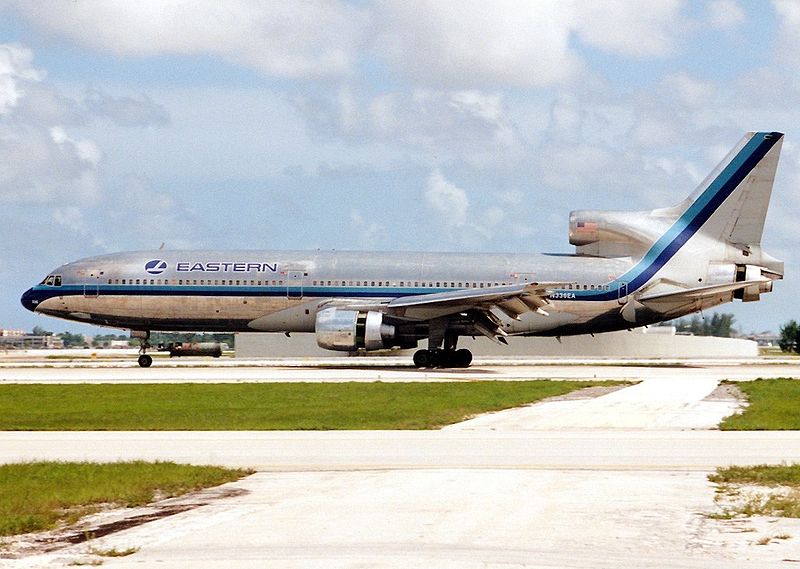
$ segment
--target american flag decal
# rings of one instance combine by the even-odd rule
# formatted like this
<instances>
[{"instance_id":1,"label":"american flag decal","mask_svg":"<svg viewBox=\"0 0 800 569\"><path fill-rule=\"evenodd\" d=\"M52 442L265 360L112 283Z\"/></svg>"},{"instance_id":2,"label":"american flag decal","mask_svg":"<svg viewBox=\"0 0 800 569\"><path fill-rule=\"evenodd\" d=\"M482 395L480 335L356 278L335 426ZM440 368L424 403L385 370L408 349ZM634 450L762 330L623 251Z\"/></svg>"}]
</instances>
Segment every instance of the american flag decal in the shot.
<instances>
[{"instance_id":1,"label":"american flag decal","mask_svg":"<svg viewBox=\"0 0 800 569\"><path fill-rule=\"evenodd\" d=\"M597 231L597 223L588 221L577 221L576 227L578 232L582 232Z\"/></svg>"}]
</instances>

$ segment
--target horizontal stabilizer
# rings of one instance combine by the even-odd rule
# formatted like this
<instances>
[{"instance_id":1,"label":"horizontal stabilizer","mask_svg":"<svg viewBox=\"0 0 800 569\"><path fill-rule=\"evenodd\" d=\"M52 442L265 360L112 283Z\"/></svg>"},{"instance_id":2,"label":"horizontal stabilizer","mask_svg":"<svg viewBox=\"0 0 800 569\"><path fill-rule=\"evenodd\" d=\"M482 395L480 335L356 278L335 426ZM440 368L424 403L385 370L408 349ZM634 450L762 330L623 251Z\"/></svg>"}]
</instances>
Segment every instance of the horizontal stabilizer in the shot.
<instances>
[{"instance_id":1,"label":"horizontal stabilizer","mask_svg":"<svg viewBox=\"0 0 800 569\"><path fill-rule=\"evenodd\" d=\"M760 279L715 285L711 285L657 294L645 295L635 299L646 306L661 304L661 303L670 304L715 297L753 286L760 286L767 279Z\"/></svg>"}]
</instances>

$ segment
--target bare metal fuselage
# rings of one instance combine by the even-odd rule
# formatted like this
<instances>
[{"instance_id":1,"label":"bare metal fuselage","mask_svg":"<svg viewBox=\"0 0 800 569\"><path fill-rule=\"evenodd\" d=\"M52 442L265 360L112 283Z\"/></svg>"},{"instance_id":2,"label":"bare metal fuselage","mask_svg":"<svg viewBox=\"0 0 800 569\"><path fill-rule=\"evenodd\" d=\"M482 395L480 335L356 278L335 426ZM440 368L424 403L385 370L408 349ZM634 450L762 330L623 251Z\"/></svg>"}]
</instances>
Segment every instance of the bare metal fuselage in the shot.
<instances>
[{"instance_id":1,"label":"bare metal fuselage","mask_svg":"<svg viewBox=\"0 0 800 569\"><path fill-rule=\"evenodd\" d=\"M393 252L357 252L245 251L150 251L113 254L85 259L62 266L52 273L61 276L61 287L38 285L37 292L51 295L38 301L35 312L106 326L144 330L314 332L317 310L345 300L371 305L395 298L470 288L480 289L525 282L569 282L553 294L547 315L531 312L517 320L502 316L506 333L555 335L605 331L632 326L618 315L626 295L603 301L583 301L573 298L573 290L599 290L631 268L631 259L611 259L566 255L476 254ZM144 266L153 261L164 261L167 268L159 273L157 266L148 273Z\"/></svg>"}]
</instances>

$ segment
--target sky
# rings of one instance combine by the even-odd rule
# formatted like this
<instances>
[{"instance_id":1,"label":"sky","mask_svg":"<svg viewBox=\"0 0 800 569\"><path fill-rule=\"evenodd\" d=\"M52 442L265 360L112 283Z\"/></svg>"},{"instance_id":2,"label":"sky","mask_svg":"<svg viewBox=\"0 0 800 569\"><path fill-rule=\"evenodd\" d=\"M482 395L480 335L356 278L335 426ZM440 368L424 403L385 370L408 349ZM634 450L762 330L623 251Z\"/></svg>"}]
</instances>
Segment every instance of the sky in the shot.
<instances>
[{"instance_id":1,"label":"sky","mask_svg":"<svg viewBox=\"0 0 800 569\"><path fill-rule=\"evenodd\" d=\"M726 304L717 311L733 313L742 332L776 330L790 318L800 319L800 250L795 246L800 188L800 1L769 2L650 0L569 1L465 0L332 1L0 0L0 327L95 333L100 329L30 314L19 303L20 294L64 261L124 250L175 248L324 249L514 252L568 252L568 214L573 209L649 209L681 202L748 130L778 130L786 135L763 240L764 250L786 262L786 278L759 302Z\"/></svg>"}]
</instances>

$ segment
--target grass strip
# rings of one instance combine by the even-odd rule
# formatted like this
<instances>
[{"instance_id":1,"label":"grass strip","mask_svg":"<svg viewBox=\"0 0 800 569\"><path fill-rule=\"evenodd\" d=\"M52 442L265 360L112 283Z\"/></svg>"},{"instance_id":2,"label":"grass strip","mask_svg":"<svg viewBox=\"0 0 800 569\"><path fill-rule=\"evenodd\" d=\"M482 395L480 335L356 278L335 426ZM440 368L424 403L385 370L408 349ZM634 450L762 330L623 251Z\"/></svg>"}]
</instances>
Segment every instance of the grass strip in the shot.
<instances>
[{"instance_id":1,"label":"grass strip","mask_svg":"<svg viewBox=\"0 0 800 569\"><path fill-rule=\"evenodd\" d=\"M732 466L724 468L718 468L716 472L708 477L711 482L719 485L721 495L732 497L736 506L727 508L720 517L729 518L738 515L750 516L759 515L800 518L800 464L764 465L752 466ZM760 486L781 491L752 492L742 497L738 488L742 485Z\"/></svg>"},{"instance_id":2,"label":"grass strip","mask_svg":"<svg viewBox=\"0 0 800 569\"><path fill-rule=\"evenodd\" d=\"M171 497L236 480L246 475L250 471L207 466L194 466L163 462L152 463L137 461L104 464L92 463L37 462L0 465L0 536L5 536L51 529L60 525L73 523L83 516L98 511L105 506L132 507L147 504L155 499Z\"/></svg>"},{"instance_id":3,"label":"grass strip","mask_svg":"<svg viewBox=\"0 0 800 569\"><path fill-rule=\"evenodd\" d=\"M730 416L720 423L720 430L800 430L800 407L798 403L800 399L800 381L783 378L776 379L760 379L750 382L737 382L736 386L746 395L749 403L743 413Z\"/></svg>"},{"instance_id":4,"label":"grass strip","mask_svg":"<svg viewBox=\"0 0 800 569\"><path fill-rule=\"evenodd\" d=\"M364 429L433 429L481 413L509 408L590 386L615 385L621 382L561 381L541 380L537 381L493 381L426 383L257 383L235 384L154 384L0 385L0 430L331 430Z\"/></svg>"}]
</instances>

